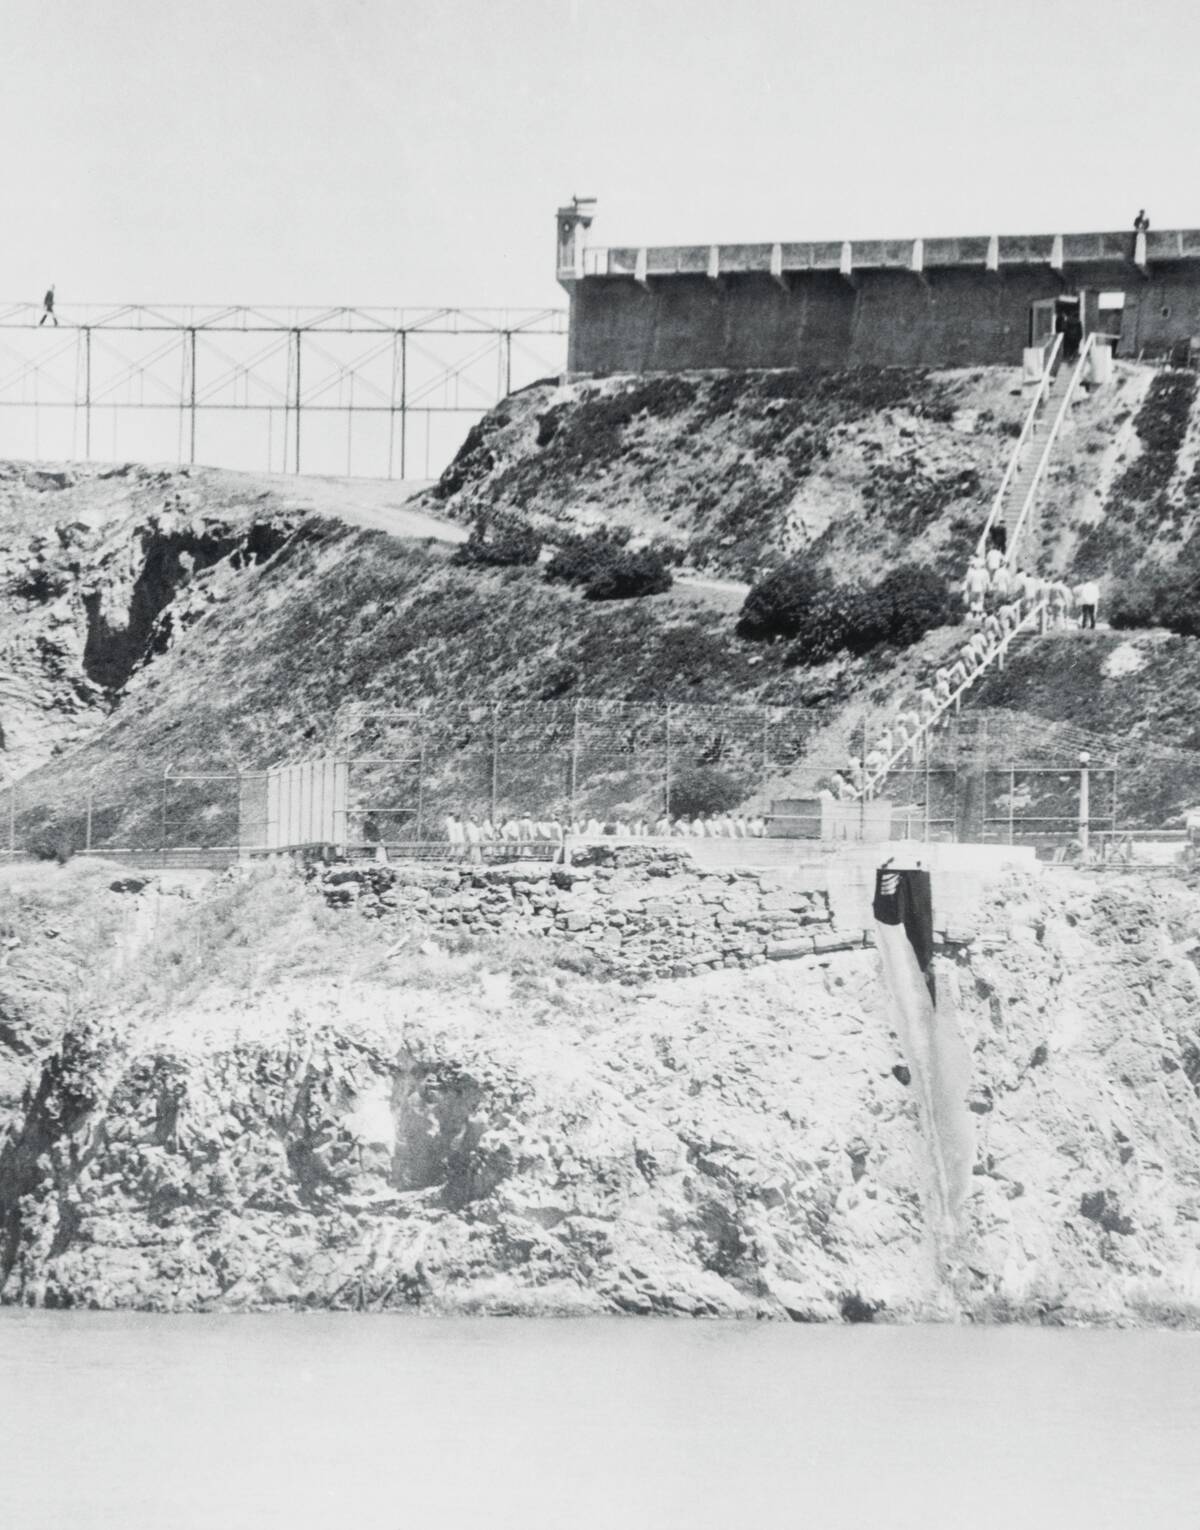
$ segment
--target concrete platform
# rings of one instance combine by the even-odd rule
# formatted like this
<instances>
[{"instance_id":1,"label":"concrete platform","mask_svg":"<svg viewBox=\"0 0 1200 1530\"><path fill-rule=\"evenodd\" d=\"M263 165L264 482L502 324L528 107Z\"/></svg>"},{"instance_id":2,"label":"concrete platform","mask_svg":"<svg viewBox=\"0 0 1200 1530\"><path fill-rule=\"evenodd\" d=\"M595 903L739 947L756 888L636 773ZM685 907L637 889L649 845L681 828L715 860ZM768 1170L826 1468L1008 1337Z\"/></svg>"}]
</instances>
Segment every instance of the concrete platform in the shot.
<instances>
[{"instance_id":1,"label":"concrete platform","mask_svg":"<svg viewBox=\"0 0 1200 1530\"><path fill-rule=\"evenodd\" d=\"M871 909L876 869L889 860L896 868L922 868L931 871L934 917L938 928L969 923L974 909L990 888L1013 866L1032 873L1041 868L1031 847L954 843L931 843L901 840L869 845L791 840L714 840L662 841L683 848L705 869L765 869L806 890L825 891L829 896L836 927L867 928L873 923Z\"/></svg>"}]
</instances>

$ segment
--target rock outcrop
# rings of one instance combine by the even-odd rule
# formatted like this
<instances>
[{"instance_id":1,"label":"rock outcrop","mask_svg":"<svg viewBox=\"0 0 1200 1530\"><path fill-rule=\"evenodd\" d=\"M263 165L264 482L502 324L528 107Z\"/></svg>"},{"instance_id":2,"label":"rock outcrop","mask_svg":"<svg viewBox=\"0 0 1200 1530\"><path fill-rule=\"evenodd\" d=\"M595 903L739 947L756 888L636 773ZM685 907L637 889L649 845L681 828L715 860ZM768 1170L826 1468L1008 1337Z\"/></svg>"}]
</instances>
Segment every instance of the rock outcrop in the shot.
<instances>
[{"instance_id":1,"label":"rock outcrop","mask_svg":"<svg viewBox=\"0 0 1200 1530\"><path fill-rule=\"evenodd\" d=\"M41 894L18 900L0 992L7 1060L24 1085L7 1091L0 1123L0 1298L8 1302L187 1309L330 1306L441 1311L737 1314L848 1321L928 1319L1194 1323L1200 1239L1200 1031L1195 957L1200 940L1194 893L1174 881L1092 880L1071 872L1007 882L977 915L1005 938L945 948L936 965L972 1055L969 1099L978 1151L958 1243L948 1249L929 1237L930 1156L909 1068L891 1023L873 949L860 948L634 984L583 974L568 942L513 934L492 943L459 926L437 931L398 906L371 920L335 913L291 875L234 875L185 900L156 885L114 891L93 867L74 913L62 904L50 935ZM93 987L34 1034L39 972L50 959L77 973L81 913L110 930Z\"/></svg>"},{"instance_id":2,"label":"rock outcrop","mask_svg":"<svg viewBox=\"0 0 1200 1530\"><path fill-rule=\"evenodd\" d=\"M144 664L173 647L189 627L228 595L241 574L278 551L307 518L271 502L271 496L240 492L231 477L203 470L75 466L58 471L0 463L0 784L18 777L97 730Z\"/></svg>"}]
</instances>

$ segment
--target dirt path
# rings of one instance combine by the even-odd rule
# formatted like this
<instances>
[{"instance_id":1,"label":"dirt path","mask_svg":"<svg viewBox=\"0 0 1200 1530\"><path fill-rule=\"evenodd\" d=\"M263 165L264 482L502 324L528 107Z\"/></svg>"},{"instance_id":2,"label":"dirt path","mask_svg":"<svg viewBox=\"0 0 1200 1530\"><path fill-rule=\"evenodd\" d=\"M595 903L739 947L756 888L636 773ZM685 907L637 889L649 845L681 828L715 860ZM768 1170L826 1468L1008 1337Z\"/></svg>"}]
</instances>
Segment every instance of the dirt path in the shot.
<instances>
[{"instance_id":1,"label":"dirt path","mask_svg":"<svg viewBox=\"0 0 1200 1530\"><path fill-rule=\"evenodd\" d=\"M235 475L273 493L285 505L340 519L348 524L367 529L382 530L399 537L420 539L431 538L452 543L464 541L468 533L465 528L430 513L428 509L410 504L413 499L431 486L432 480L402 480L312 477L249 473Z\"/></svg>"}]
</instances>

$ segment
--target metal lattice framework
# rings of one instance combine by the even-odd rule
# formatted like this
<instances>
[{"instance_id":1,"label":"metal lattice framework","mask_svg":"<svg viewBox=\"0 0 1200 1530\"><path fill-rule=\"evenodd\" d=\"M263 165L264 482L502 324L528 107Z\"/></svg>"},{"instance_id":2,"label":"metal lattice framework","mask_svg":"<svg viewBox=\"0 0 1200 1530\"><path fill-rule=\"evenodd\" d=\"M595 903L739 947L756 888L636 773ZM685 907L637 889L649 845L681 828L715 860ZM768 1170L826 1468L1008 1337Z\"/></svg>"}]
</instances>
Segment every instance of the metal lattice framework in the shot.
<instances>
[{"instance_id":1,"label":"metal lattice framework","mask_svg":"<svg viewBox=\"0 0 1200 1530\"><path fill-rule=\"evenodd\" d=\"M393 478L428 477L443 465L470 423L514 389L565 367L567 319L562 309L187 306L126 304L66 306L50 317L34 304L0 304L0 453L110 460L120 456L291 472L341 473Z\"/></svg>"}]
</instances>

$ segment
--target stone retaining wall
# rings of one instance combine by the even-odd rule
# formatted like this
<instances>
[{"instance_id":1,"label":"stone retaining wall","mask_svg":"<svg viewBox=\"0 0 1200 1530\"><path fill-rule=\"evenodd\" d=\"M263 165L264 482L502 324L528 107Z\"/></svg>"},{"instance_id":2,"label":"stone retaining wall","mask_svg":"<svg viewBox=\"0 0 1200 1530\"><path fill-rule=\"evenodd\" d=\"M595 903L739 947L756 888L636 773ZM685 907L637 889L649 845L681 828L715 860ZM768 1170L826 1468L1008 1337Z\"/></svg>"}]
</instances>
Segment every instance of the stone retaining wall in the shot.
<instances>
[{"instance_id":1,"label":"stone retaining wall","mask_svg":"<svg viewBox=\"0 0 1200 1530\"><path fill-rule=\"evenodd\" d=\"M572 866L449 866L405 865L316 866L310 870L328 905L355 908L367 918L389 918L432 931L458 930L519 936L543 936L577 945L631 977L675 976L862 947L873 939L869 929L834 929L827 893L798 887L793 879L772 870L702 869L683 851L668 848L595 846L583 851Z\"/></svg>"}]
</instances>

